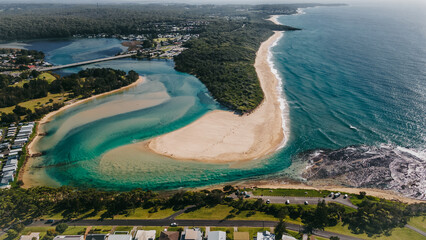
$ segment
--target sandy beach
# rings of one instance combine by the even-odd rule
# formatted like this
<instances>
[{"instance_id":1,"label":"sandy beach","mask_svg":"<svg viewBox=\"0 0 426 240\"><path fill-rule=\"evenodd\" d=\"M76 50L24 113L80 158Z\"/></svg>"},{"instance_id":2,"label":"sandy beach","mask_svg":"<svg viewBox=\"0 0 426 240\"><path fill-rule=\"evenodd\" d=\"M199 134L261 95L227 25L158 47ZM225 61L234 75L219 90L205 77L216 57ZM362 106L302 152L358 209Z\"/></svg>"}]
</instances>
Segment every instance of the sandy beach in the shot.
<instances>
[{"instance_id":1,"label":"sandy beach","mask_svg":"<svg viewBox=\"0 0 426 240\"><path fill-rule=\"evenodd\" d=\"M56 115L70 108L83 103L112 94L132 88L144 82L144 78L141 76L139 76L138 80L129 85L123 87L112 91L92 96L88 98L79 100L72 100L67 102L65 106L55 111L51 112L46 115L39 121L37 123L36 135L28 145L27 148L27 154L28 152L27 158L19 173L18 179L24 181L24 187L32 187L28 185L28 181L25 181L25 173L29 170L28 168L30 164L28 164L28 159L33 155L38 153L36 149L35 150L35 145L39 139L43 137L42 134L43 134L42 125L50 121L51 118Z\"/></svg>"},{"instance_id":2,"label":"sandy beach","mask_svg":"<svg viewBox=\"0 0 426 240\"><path fill-rule=\"evenodd\" d=\"M279 16L280 15L271 15L269 19L266 19L272 22L277 25L283 25L277 20Z\"/></svg>"},{"instance_id":3,"label":"sandy beach","mask_svg":"<svg viewBox=\"0 0 426 240\"><path fill-rule=\"evenodd\" d=\"M279 84L278 80L271 70L268 60L269 48L282 36L282 32L275 32L268 40L262 43L257 53L255 64L256 71L264 94L264 101L250 114L241 116L229 111L217 110L210 112L191 124L173 132L160 136L142 144L147 144L148 148L156 153L177 159L192 160L208 162L227 162L249 160L260 158L274 152L282 143L285 138L282 126L282 112L281 112L277 87Z\"/></svg>"}]
</instances>

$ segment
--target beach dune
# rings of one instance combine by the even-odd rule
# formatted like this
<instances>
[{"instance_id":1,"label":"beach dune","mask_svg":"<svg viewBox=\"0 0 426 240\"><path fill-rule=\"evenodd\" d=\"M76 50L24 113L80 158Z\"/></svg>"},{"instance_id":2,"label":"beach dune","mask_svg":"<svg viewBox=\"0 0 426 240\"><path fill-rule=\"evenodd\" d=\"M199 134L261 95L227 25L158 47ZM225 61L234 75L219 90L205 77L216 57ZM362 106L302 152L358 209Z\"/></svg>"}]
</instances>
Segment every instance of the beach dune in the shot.
<instances>
[{"instance_id":1,"label":"beach dune","mask_svg":"<svg viewBox=\"0 0 426 240\"><path fill-rule=\"evenodd\" d=\"M278 98L280 97L277 88L279 84L278 80L271 70L268 60L269 50L270 46L282 36L283 32L275 32L268 40L262 43L256 55L255 66L256 70L264 95L264 101L250 114L241 116L229 111L217 110L210 112L191 124L175 131L155 138L143 143L136 143L146 145L150 150L156 153L177 159L193 160L209 162L228 162L257 159L274 152L283 142L285 138L282 126L282 114Z\"/></svg>"}]
</instances>

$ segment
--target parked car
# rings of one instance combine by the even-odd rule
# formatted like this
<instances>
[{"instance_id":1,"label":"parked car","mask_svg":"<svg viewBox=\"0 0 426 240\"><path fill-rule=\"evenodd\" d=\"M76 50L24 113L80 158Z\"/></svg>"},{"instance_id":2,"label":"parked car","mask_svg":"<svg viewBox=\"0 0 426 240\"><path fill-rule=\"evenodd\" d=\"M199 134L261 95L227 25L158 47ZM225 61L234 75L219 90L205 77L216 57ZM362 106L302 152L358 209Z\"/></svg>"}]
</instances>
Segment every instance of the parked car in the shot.
<instances>
[{"instance_id":1,"label":"parked car","mask_svg":"<svg viewBox=\"0 0 426 240\"><path fill-rule=\"evenodd\" d=\"M50 219L45 222L48 224L53 224L54 222L54 220Z\"/></svg>"},{"instance_id":2,"label":"parked car","mask_svg":"<svg viewBox=\"0 0 426 240\"><path fill-rule=\"evenodd\" d=\"M266 202L266 204L270 204L270 199L267 199Z\"/></svg>"},{"instance_id":3,"label":"parked car","mask_svg":"<svg viewBox=\"0 0 426 240\"><path fill-rule=\"evenodd\" d=\"M308 205L309 204L307 200L306 202L305 200L304 205Z\"/></svg>"},{"instance_id":4,"label":"parked car","mask_svg":"<svg viewBox=\"0 0 426 240\"><path fill-rule=\"evenodd\" d=\"M285 203L287 204L290 204L290 201L288 200L287 199Z\"/></svg>"}]
</instances>

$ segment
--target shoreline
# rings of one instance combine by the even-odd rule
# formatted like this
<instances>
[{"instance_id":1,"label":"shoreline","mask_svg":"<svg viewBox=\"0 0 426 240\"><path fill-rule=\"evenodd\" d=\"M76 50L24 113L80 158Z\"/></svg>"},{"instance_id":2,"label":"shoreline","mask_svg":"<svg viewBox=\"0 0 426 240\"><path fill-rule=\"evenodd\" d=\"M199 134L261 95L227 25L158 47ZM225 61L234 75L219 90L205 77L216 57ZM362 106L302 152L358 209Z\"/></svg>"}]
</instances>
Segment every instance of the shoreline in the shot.
<instances>
[{"instance_id":1,"label":"shoreline","mask_svg":"<svg viewBox=\"0 0 426 240\"><path fill-rule=\"evenodd\" d=\"M88 102L92 100L110 95L119 92L132 88L144 82L145 78L139 75L139 78L134 82L126 86L107 92L95 95L85 99L77 100L70 100L66 105L55 111L49 113L44 116L41 120L37 121L36 130L36 134L32 140L31 140L27 146L27 155L25 160L18 175L18 180L24 180L25 173L28 173L29 159L33 156L39 154L35 149L35 145L43 136L42 126L50 121L52 117L72 107ZM23 181L24 183L23 188L28 188L27 184Z\"/></svg>"},{"instance_id":2,"label":"shoreline","mask_svg":"<svg viewBox=\"0 0 426 240\"><path fill-rule=\"evenodd\" d=\"M189 160L212 163L220 163L253 160L269 155L279 149L287 139L287 135L283 128L284 121L280 101L279 91L277 89L280 85L280 80L274 73L270 61L270 49L282 36L283 32L275 32L271 37L262 43L257 53L254 65L264 94L264 98L261 104L251 113L247 115L240 116L232 112L221 110L215 110L206 114L194 122L182 128L177 130L141 143L135 143L140 147L145 146L149 151L178 160Z\"/></svg>"},{"instance_id":3,"label":"shoreline","mask_svg":"<svg viewBox=\"0 0 426 240\"><path fill-rule=\"evenodd\" d=\"M368 195L389 200L399 201L410 204L417 203L425 203L425 201L423 200L406 197L391 190L386 190L374 188L354 188L342 186L331 184L325 184L322 182L318 182L312 181L307 184L289 179L285 180L281 179L274 180L245 180L202 187L194 188L200 190L206 189L209 190L218 189L222 188L227 185L231 185L235 187L244 188L258 188L281 189L295 189L318 190L325 190L337 192L344 192L354 194L359 194L360 191L364 191Z\"/></svg>"}]
</instances>

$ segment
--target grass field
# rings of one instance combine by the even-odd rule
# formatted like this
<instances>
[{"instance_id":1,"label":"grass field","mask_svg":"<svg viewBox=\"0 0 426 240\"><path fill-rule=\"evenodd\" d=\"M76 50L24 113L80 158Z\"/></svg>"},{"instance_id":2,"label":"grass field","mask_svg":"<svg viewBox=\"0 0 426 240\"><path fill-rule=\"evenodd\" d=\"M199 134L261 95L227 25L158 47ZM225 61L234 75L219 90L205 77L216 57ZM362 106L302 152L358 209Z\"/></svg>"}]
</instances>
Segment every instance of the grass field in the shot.
<instances>
[{"instance_id":1,"label":"grass field","mask_svg":"<svg viewBox=\"0 0 426 240\"><path fill-rule=\"evenodd\" d=\"M125 231L130 233L130 231L134 228L131 226L118 226L115 228L115 232L120 231Z\"/></svg>"},{"instance_id":2,"label":"grass field","mask_svg":"<svg viewBox=\"0 0 426 240\"><path fill-rule=\"evenodd\" d=\"M114 219L160 219L165 218L177 212L172 209L168 208L169 209L158 209L158 211L153 213L149 213L150 209L137 208L133 211L129 211L131 212L127 215L116 215L115 214ZM103 210L93 215L92 211L87 212L80 215L76 218L91 219L97 220L102 218L102 215L107 211ZM62 214L64 213L62 212L56 212L58 213L53 213L46 215L43 216L42 219L48 219L59 220L64 218Z\"/></svg>"},{"instance_id":3,"label":"grass field","mask_svg":"<svg viewBox=\"0 0 426 240\"><path fill-rule=\"evenodd\" d=\"M47 82L50 83L54 81L55 80L57 79L51 74L46 72L45 73L41 73L37 78L38 79L49 81ZM32 80L24 80L16 84L12 85L13 86L23 87L24 84L29 82Z\"/></svg>"},{"instance_id":4,"label":"grass field","mask_svg":"<svg viewBox=\"0 0 426 240\"><path fill-rule=\"evenodd\" d=\"M260 227L256 228L250 227L239 227L238 230L238 232L249 232L250 239L253 239L257 234L257 232L270 231L272 230L269 228L264 228Z\"/></svg>"},{"instance_id":5,"label":"grass field","mask_svg":"<svg viewBox=\"0 0 426 240\"><path fill-rule=\"evenodd\" d=\"M47 97L34 99L25 102L19 103L20 106L28 108L33 111L34 111L35 108L43 107L44 103L49 105L52 104L48 101L51 99L53 100L53 103L61 103L67 100L68 100L68 96L67 92L63 97L62 94L58 93L59 94L54 94L48 93ZM8 113L12 113L15 106L9 106L11 107L0 108L0 112Z\"/></svg>"},{"instance_id":6,"label":"grass field","mask_svg":"<svg viewBox=\"0 0 426 240\"><path fill-rule=\"evenodd\" d=\"M408 224L416 228L425 232L426 232L426 216L417 216L419 217L415 217L411 218Z\"/></svg>"},{"instance_id":7,"label":"grass field","mask_svg":"<svg viewBox=\"0 0 426 240\"><path fill-rule=\"evenodd\" d=\"M250 211L243 211L238 214L230 212L234 209L232 207L225 205L218 205L214 207L203 207L194 211L186 213L180 215L175 219L210 219L219 220L226 219L229 215L233 214L232 220L254 220L277 221L278 219L270 215L261 212L255 211L253 215L249 214Z\"/></svg>"},{"instance_id":8,"label":"grass field","mask_svg":"<svg viewBox=\"0 0 426 240\"><path fill-rule=\"evenodd\" d=\"M343 226L340 222L338 225L331 227L326 227L325 230L326 231L334 232L363 239L370 239L391 240L398 240L402 239L417 240L425 240L426 238L420 234L410 229L406 228L397 228L393 229L390 236L386 236L382 235L378 236L372 236L370 237L366 234L355 234L350 231L347 227L348 226Z\"/></svg>"},{"instance_id":9,"label":"grass field","mask_svg":"<svg viewBox=\"0 0 426 240\"><path fill-rule=\"evenodd\" d=\"M294 196L315 197L322 197L330 195L330 191L324 190L321 191L317 190L296 189L267 189L259 188L252 191L255 196Z\"/></svg>"}]
</instances>

